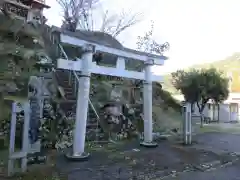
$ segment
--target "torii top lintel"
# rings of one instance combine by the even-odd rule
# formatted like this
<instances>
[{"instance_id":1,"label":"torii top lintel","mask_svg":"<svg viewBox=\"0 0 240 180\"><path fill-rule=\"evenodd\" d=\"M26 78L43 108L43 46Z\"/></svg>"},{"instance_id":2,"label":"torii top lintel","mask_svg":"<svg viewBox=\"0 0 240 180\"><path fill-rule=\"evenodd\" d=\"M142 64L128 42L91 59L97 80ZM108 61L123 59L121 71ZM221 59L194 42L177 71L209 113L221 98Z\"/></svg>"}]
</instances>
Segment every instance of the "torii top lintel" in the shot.
<instances>
[{"instance_id":1,"label":"torii top lintel","mask_svg":"<svg viewBox=\"0 0 240 180\"><path fill-rule=\"evenodd\" d=\"M61 43L66 44L68 44L74 46L83 46L86 44L90 44L94 46L95 51L98 51L116 55L120 57L128 58L143 61L148 61L149 59L153 60L153 63L157 65L163 65L164 61L168 59L166 56L152 54L127 48L123 46L123 45L110 35L102 32L96 31L90 31L78 30L75 32L67 31L57 27L53 27L53 31L56 32L60 33L60 39Z\"/></svg>"}]
</instances>

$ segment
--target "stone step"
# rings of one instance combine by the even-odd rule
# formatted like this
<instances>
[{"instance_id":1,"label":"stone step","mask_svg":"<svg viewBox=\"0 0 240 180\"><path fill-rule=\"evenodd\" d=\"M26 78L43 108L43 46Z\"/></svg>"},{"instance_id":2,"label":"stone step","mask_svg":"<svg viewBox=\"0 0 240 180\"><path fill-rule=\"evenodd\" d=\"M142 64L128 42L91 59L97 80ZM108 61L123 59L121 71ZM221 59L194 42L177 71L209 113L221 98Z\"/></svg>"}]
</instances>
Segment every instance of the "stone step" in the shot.
<instances>
[{"instance_id":1,"label":"stone step","mask_svg":"<svg viewBox=\"0 0 240 180\"><path fill-rule=\"evenodd\" d=\"M74 92L74 87L70 86L63 86L59 85L64 88L64 92Z\"/></svg>"},{"instance_id":2,"label":"stone step","mask_svg":"<svg viewBox=\"0 0 240 180\"><path fill-rule=\"evenodd\" d=\"M75 99L76 100L77 99L75 95L74 94L74 93L67 92L66 94L65 92L65 98L68 99L73 99L71 100Z\"/></svg>"},{"instance_id":3,"label":"stone step","mask_svg":"<svg viewBox=\"0 0 240 180\"><path fill-rule=\"evenodd\" d=\"M93 113L88 112L88 118L92 119L96 119L95 122L97 119L97 118L96 114L92 112Z\"/></svg>"},{"instance_id":4,"label":"stone step","mask_svg":"<svg viewBox=\"0 0 240 180\"><path fill-rule=\"evenodd\" d=\"M73 94L75 93L66 93L65 96L66 99L73 100L77 100L77 97Z\"/></svg>"},{"instance_id":5,"label":"stone step","mask_svg":"<svg viewBox=\"0 0 240 180\"><path fill-rule=\"evenodd\" d=\"M103 133L101 129L99 128L95 128L93 129L87 129L87 131L85 132L89 133L89 132L98 134L102 134Z\"/></svg>"},{"instance_id":6,"label":"stone step","mask_svg":"<svg viewBox=\"0 0 240 180\"><path fill-rule=\"evenodd\" d=\"M100 128L100 127L99 123L95 123L97 122L93 123L87 123L87 128L90 129Z\"/></svg>"},{"instance_id":7,"label":"stone step","mask_svg":"<svg viewBox=\"0 0 240 180\"><path fill-rule=\"evenodd\" d=\"M74 78L72 78L72 80L69 84L69 71L64 71L58 70L57 73L60 78L60 79L58 83L61 87L63 87L65 94L65 98L66 96L67 100L72 100L69 102L64 102L60 103L60 108L66 113L72 112L74 115L76 112L76 98L74 86ZM101 139L103 136L102 132L101 134L101 129L100 125L97 121L96 116L94 112L91 108L89 108L87 126L87 135L90 139L91 140Z\"/></svg>"},{"instance_id":8,"label":"stone step","mask_svg":"<svg viewBox=\"0 0 240 180\"><path fill-rule=\"evenodd\" d=\"M67 79L61 78L61 81L59 83L61 84L70 86L71 85L75 82L74 81L70 81L70 83L68 77Z\"/></svg>"},{"instance_id":9,"label":"stone step","mask_svg":"<svg viewBox=\"0 0 240 180\"><path fill-rule=\"evenodd\" d=\"M69 77L69 73L67 72L55 72L59 75L61 75L61 78L64 79L68 79Z\"/></svg>"},{"instance_id":10,"label":"stone step","mask_svg":"<svg viewBox=\"0 0 240 180\"><path fill-rule=\"evenodd\" d=\"M74 86L72 85L59 83L57 84L62 87L63 89L64 87L64 91L68 90L72 90L73 91L74 90Z\"/></svg>"},{"instance_id":11,"label":"stone step","mask_svg":"<svg viewBox=\"0 0 240 180\"><path fill-rule=\"evenodd\" d=\"M75 101L71 101L69 102L64 102L60 103L60 108L66 113L70 111L75 113L76 109L75 104L77 103Z\"/></svg>"},{"instance_id":12,"label":"stone step","mask_svg":"<svg viewBox=\"0 0 240 180\"><path fill-rule=\"evenodd\" d=\"M58 83L62 85L70 85L74 83L75 82L71 81L70 82L69 84L69 78L67 77L62 77L62 75L58 75L59 78Z\"/></svg>"},{"instance_id":13,"label":"stone step","mask_svg":"<svg viewBox=\"0 0 240 180\"><path fill-rule=\"evenodd\" d=\"M76 97L72 96L66 96L64 97L68 100L76 100Z\"/></svg>"},{"instance_id":14,"label":"stone step","mask_svg":"<svg viewBox=\"0 0 240 180\"><path fill-rule=\"evenodd\" d=\"M66 95L74 95L74 91L70 91L68 88L65 92Z\"/></svg>"},{"instance_id":15,"label":"stone step","mask_svg":"<svg viewBox=\"0 0 240 180\"><path fill-rule=\"evenodd\" d=\"M74 91L74 88L71 86L64 86L65 91Z\"/></svg>"}]
</instances>

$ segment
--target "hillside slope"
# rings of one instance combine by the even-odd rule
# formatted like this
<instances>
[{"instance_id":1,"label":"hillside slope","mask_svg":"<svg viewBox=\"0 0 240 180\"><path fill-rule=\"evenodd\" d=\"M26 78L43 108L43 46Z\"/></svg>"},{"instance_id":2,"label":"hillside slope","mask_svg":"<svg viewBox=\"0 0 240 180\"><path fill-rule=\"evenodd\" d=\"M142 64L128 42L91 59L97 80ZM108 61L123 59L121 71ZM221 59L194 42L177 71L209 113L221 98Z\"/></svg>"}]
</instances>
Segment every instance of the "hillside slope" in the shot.
<instances>
[{"instance_id":1,"label":"hillside slope","mask_svg":"<svg viewBox=\"0 0 240 180\"><path fill-rule=\"evenodd\" d=\"M211 63L199 64L186 68L186 70L194 68L198 69L209 68L213 67L223 72L226 76L230 76L231 74L232 79L231 88L231 92L240 92L240 52L236 53L234 53L234 54L222 60L216 61ZM171 75L169 74L167 75L165 75L164 78L163 89L164 89L174 94L179 94L173 86L172 87L171 80Z\"/></svg>"}]
</instances>

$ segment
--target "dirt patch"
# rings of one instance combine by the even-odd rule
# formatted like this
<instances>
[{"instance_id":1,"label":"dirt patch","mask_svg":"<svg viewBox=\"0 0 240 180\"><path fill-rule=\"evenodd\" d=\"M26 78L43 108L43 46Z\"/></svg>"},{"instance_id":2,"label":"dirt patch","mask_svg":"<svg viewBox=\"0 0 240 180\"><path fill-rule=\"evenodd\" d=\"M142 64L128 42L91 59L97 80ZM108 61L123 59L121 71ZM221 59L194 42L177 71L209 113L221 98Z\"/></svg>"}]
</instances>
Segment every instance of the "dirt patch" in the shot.
<instances>
[{"instance_id":1,"label":"dirt patch","mask_svg":"<svg viewBox=\"0 0 240 180\"><path fill-rule=\"evenodd\" d=\"M0 179L3 180L67 180L67 178L63 175L64 176L60 176L57 170L55 165L56 159L56 155L57 155L56 151L54 151L48 152L48 156L47 160L48 161L43 164L39 164L29 165L26 173L20 173L16 174L12 177L7 177L7 161L8 153L6 150L0 152L3 156L1 157L0 172Z\"/></svg>"},{"instance_id":2,"label":"dirt patch","mask_svg":"<svg viewBox=\"0 0 240 180\"><path fill-rule=\"evenodd\" d=\"M168 142L162 142L157 148L153 149L148 149L144 148L134 145L123 150L123 146L119 147L115 146L115 151L111 151L111 153L96 151L92 153L92 157L89 161L80 163L76 162L68 162L64 159L60 157L58 164L58 168L62 173L67 175L69 180L74 180L81 176L84 180L101 179L107 180L120 179L144 179L149 178L162 177L178 172L195 170L199 165L208 163L212 162L221 161L221 156L209 151L199 150L182 146L177 145L173 145Z\"/></svg>"},{"instance_id":3,"label":"dirt patch","mask_svg":"<svg viewBox=\"0 0 240 180\"><path fill-rule=\"evenodd\" d=\"M223 164L236 160L240 155L239 151L240 147L238 143L239 139L239 135L233 135L217 133L206 133L194 137L197 143L190 146L185 146L175 141L159 141L159 146L153 149L149 149L139 146L139 142L133 141L122 142L118 144L87 144L86 149L91 152L91 156L89 160L85 162L70 162L65 159L63 155L53 151L53 155L47 154L52 160L46 165L33 166L29 168L29 172L24 175L14 177L13 179L38 180L47 179L56 180L60 179L67 180L75 180L82 179L86 180L99 179L110 180L119 179L123 180L136 179L155 179L171 175L176 175L180 172L188 172L187 174L202 172L207 173L206 171L212 168L219 167ZM223 151L223 149L227 149L229 151ZM0 179L4 179L1 176ZM186 179L184 175L184 180Z\"/></svg>"}]
</instances>

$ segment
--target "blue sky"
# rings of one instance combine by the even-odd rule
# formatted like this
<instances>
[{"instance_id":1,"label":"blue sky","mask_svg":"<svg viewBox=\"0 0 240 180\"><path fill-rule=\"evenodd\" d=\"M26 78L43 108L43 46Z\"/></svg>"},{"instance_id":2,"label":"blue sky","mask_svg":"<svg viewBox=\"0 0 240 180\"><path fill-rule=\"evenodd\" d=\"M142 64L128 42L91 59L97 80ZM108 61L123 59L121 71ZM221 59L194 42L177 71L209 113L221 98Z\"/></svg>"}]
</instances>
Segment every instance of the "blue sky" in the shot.
<instances>
[{"instance_id":1,"label":"blue sky","mask_svg":"<svg viewBox=\"0 0 240 180\"><path fill-rule=\"evenodd\" d=\"M141 12L144 14L143 21L128 30L119 36L119 40L126 46L134 48L136 43L136 39L138 35L142 35L149 29L151 19L155 22L154 38L159 42L168 41L171 46L170 50L167 54L170 58L163 67L156 69L162 73L173 71L177 69L197 64L223 59L235 52L240 52L240 0L103 0L97 9L96 15L101 15L104 9L108 9L110 13L113 12L119 12L123 9L133 12ZM46 3L51 6L51 9L45 11L49 23L59 26L61 23L61 10L55 0L46 0Z\"/></svg>"}]
</instances>

